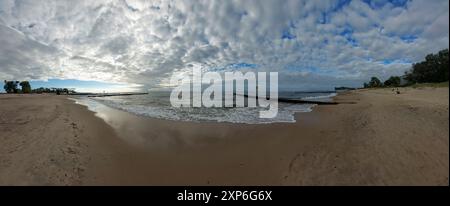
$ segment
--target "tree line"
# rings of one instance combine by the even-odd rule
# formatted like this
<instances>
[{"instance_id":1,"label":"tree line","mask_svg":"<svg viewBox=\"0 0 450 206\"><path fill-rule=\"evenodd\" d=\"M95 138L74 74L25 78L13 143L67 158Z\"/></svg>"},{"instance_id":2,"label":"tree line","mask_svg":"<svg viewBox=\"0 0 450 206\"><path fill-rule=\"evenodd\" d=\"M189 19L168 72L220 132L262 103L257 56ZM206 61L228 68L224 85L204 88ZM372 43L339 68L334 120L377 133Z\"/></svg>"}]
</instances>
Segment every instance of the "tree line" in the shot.
<instances>
[{"instance_id":1,"label":"tree line","mask_svg":"<svg viewBox=\"0 0 450 206\"><path fill-rule=\"evenodd\" d=\"M4 80L4 90L8 93L46 93L67 94L74 93L76 92L72 89L64 88L46 88L42 87L34 89L32 89L30 83L27 81L12 81ZM18 86L22 87L19 90Z\"/></svg>"},{"instance_id":2,"label":"tree line","mask_svg":"<svg viewBox=\"0 0 450 206\"><path fill-rule=\"evenodd\" d=\"M9 81L5 80L4 83L4 90L8 93L30 93L32 92L30 83L27 81L20 81L22 82L16 81ZM22 86L21 87L21 89L18 88L18 85Z\"/></svg>"},{"instance_id":3,"label":"tree line","mask_svg":"<svg viewBox=\"0 0 450 206\"><path fill-rule=\"evenodd\" d=\"M449 49L444 49L435 54L429 54L426 56L424 61L413 64L411 69L405 72L404 76L392 76L383 83L378 77L372 77L368 83L364 83L364 88L383 87L393 87L406 86L418 83L437 83L449 81Z\"/></svg>"}]
</instances>

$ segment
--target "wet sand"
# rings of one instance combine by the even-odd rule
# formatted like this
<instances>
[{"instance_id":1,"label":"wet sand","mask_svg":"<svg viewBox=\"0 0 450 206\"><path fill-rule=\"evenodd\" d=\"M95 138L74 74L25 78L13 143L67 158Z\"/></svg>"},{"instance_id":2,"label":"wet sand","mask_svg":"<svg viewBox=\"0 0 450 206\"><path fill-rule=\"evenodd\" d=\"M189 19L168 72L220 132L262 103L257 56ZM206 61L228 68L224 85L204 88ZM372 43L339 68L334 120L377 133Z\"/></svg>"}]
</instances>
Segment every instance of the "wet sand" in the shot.
<instances>
[{"instance_id":1,"label":"wet sand","mask_svg":"<svg viewBox=\"0 0 450 206\"><path fill-rule=\"evenodd\" d=\"M449 133L448 88L424 88L420 89L402 88L399 96L389 89L361 90L339 95L334 99L339 102L355 102L356 104L322 105L315 107L313 112L296 114L297 123L284 123L255 125L220 123L201 123L168 121L141 117L106 107L101 107L99 113L94 113L63 96L41 95L0 95L0 185L448 185L449 163Z\"/></svg>"}]
</instances>

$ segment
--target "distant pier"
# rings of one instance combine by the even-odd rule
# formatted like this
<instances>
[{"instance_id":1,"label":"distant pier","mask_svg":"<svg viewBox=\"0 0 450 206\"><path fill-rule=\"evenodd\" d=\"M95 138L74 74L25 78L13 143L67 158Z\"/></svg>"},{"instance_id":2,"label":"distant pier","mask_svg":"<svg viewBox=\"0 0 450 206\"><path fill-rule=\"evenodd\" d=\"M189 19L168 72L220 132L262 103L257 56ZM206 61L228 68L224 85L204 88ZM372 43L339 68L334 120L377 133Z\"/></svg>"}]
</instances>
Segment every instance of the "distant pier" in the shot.
<instances>
[{"instance_id":1,"label":"distant pier","mask_svg":"<svg viewBox=\"0 0 450 206\"><path fill-rule=\"evenodd\" d=\"M123 96L140 95L145 95L149 94L146 92L142 92L144 93L113 93L97 94L92 94L87 96L90 97L102 97L119 96Z\"/></svg>"}]
</instances>

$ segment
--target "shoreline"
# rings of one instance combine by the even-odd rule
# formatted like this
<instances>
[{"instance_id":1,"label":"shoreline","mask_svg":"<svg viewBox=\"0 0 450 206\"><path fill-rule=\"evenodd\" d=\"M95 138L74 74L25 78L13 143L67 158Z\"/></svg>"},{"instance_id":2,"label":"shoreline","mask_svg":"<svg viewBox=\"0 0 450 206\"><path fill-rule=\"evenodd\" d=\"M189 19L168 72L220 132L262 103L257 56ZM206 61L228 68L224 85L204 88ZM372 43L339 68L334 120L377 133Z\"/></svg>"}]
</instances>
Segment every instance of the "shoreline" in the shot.
<instances>
[{"instance_id":1,"label":"shoreline","mask_svg":"<svg viewBox=\"0 0 450 206\"><path fill-rule=\"evenodd\" d=\"M321 105L306 113L302 112L295 114L296 123L247 124L182 122L141 117L111 108L96 114L86 107L63 97L49 95L45 96L12 97L8 100L1 96L0 101L5 102L6 108L0 109L3 119L13 118L14 125L0 124L5 133L0 134L0 141L5 142L0 147L0 185L448 185L448 88L432 91L408 88L399 97L385 89L375 90L361 90L340 94L332 98L338 101L357 101L355 105ZM21 98L35 98L33 103L24 103Z\"/></svg>"},{"instance_id":2,"label":"shoreline","mask_svg":"<svg viewBox=\"0 0 450 206\"><path fill-rule=\"evenodd\" d=\"M221 124L230 124L234 125L236 124L251 125L258 124L291 123L295 123L296 119L295 117L297 113L307 113L312 112L314 107L321 105L337 105L334 99L339 93L334 93L330 96L328 95L321 98L310 98L304 101L309 103L304 103L294 102L298 100L294 100L289 105L300 105L305 104L309 105L309 108L302 110L292 110L292 121L286 120L278 120L271 122L232 122L229 120L207 120L191 119L187 120L181 119L171 119L171 117L156 117L132 111L129 111L126 109L104 103L95 99L87 98L90 96L80 98L68 97L68 99L72 100L76 103L87 107L89 111L97 112L98 105L102 105L99 107L105 107L121 111L135 115L140 117L144 117L148 119L159 120L165 120L173 122L189 122L202 124L203 123L208 124L212 123ZM316 99L320 99L320 101L309 101L309 99ZM317 104L313 102L320 102L324 104ZM341 102L346 104L349 102ZM92 101L95 105L91 104ZM302 99L298 101L303 101Z\"/></svg>"}]
</instances>

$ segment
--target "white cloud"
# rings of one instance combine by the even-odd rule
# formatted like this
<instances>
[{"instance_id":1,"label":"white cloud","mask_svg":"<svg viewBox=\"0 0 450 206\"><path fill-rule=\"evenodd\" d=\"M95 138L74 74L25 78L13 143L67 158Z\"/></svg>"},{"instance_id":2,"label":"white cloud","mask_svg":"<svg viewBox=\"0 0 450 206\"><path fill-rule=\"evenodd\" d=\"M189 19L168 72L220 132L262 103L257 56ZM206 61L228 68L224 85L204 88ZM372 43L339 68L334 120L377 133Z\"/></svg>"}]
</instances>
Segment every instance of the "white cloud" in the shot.
<instances>
[{"instance_id":1,"label":"white cloud","mask_svg":"<svg viewBox=\"0 0 450 206\"><path fill-rule=\"evenodd\" d=\"M384 78L394 74L400 74L410 66L404 62L420 61L426 54L449 47L448 0L429 1L419 0L408 1L405 5L396 5L383 1L374 2L370 5L361 1L355 1L339 6L338 1L256 0L236 1L150 1L128 0L78 1L0 0L0 78L5 79L25 79L70 78L143 84L149 87L157 86L175 71L189 69L188 64L201 64L206 68L215 68L234 63L245 62L259 65L260 70L278 71L294 84L305 87L305 82L316 87L323 87L350 83L356 85L374 75ZM314 82L302 78L306 73ZM386 59L390 64L382 64Z\"/></svg>"}]
</instances>

